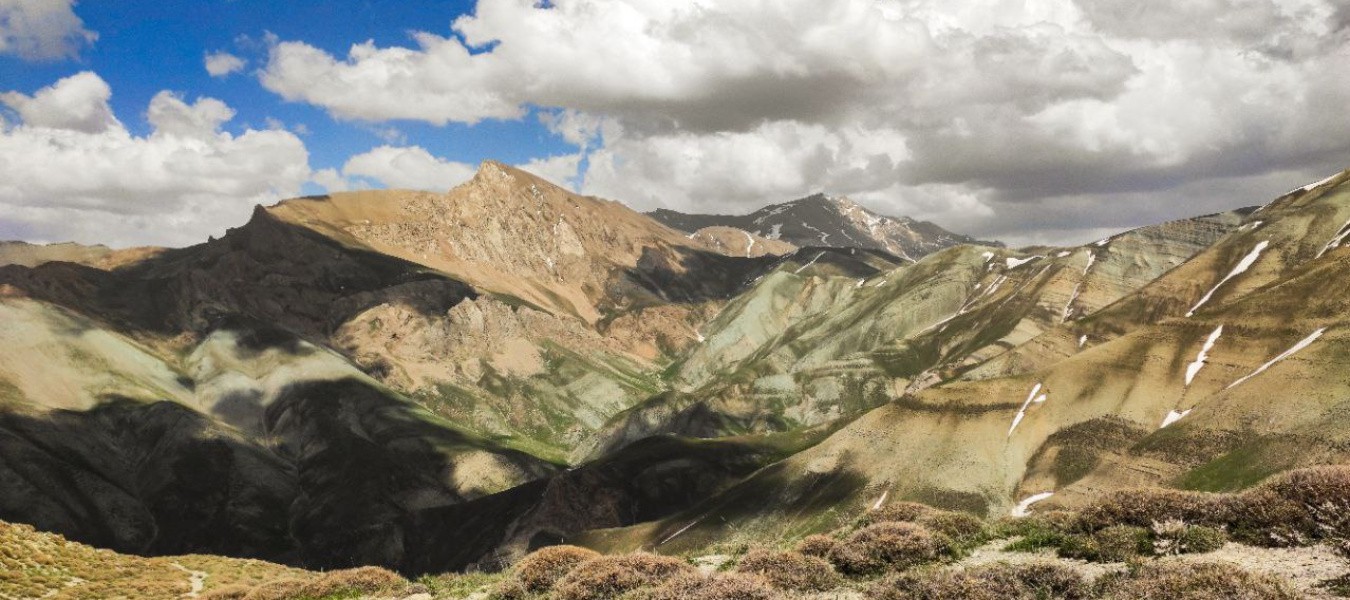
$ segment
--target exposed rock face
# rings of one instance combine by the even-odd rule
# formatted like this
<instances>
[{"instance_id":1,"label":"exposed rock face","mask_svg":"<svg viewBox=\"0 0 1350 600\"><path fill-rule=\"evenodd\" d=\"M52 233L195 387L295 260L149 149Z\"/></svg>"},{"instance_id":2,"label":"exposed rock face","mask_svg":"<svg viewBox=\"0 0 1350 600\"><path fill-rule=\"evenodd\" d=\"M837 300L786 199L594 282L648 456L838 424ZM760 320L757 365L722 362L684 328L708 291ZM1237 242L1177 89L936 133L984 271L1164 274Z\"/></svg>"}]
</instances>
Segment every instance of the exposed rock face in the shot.
<instances>
[{"instance_id":1,"label":"exposed rock face","mask_svg":"<svg viewBox=\"0 0 1350 600\"><path fill-rule=\"evenodd\" d=\"M796 246L781 240L771 239L750 233L746 230L723 226L712 226L702 228L690 234L690 238L698 241L709 247L729 256L757 257L767 255L785 255L795 250Z\"/></svg>"},{"instance_id":2,"label":"exposed rock face","mask_svg":"<svg viewBox=\"0 0 1350 600\"><path fill-rule=\"evenodd\" d=\"M996 245L953 233L933 224L904 217L896 218L879 215L846 198L818 194L790 202L765 207L748 215L706 215L688 214L662 209L649 213L651 217L671 227L694 234L708 228L737 228L760 237L801 247L839 247L881 250L913 261L938 250L960 244Z\"/></svg>"}]
</instances>

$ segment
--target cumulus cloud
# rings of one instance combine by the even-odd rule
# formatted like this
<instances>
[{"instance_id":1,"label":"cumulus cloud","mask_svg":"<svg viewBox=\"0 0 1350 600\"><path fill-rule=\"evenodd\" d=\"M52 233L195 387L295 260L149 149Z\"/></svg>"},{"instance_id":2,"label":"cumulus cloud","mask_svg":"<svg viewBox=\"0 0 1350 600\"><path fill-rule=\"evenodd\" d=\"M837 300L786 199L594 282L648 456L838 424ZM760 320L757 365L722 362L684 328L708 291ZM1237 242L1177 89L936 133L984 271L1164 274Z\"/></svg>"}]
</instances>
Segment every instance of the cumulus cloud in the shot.
<instances>
[{"instance_id":1,"label":"cumulus cloud","mask_svg":"<svg viewBox=\"0 0 1350 600\"><path fill-rule=\"evenodd\" d=\"M206 70L211 77L221 78L243 70L247 63L241 58L232 54L223 51L206 55L204 59L204 65Z\"/></svg>"},{"instance_id":2,"label":"cumulus cloud","mask_svg":"<svg viewBox=\"0 0 1350 600\"><path fill-rule=\"evenodd\" d=\"M347 159L341 170L327 169L316 172L313 181L331 191L342 191L359 188L364 184L374 183L389 187L430 190L446 190L468 181L476 173L477 166L436 157L422 147L384 145ZM571 188L573 179L577 176L581 160L581 154L571 154L534 159L517 166L562 186Z\"/></svg>"},{"instance_id":3,"label":"cumulus cloud","mask_svg":"<svg viewBox=\"0 0 1350 600\"><path fill-rule=\"evenodd\" d=\"M31 96L9 93L0 98L20 115L21 123L7 125L0 133L0 172L7 173L0 185L0 233L47 241L70 240L118 245L149 244L181 245L195 243L246 221L252 206L296 194L311 175L305 145L290 132L246 130L236 135L221 129L235 112L219 100L201 97L190 104L175 94L162 91L151 100L146 115L154 131L145 137L131 134L111 113L107 83L90 71L63 79Z\"/></svg>"},{"instance_id":4,"label":"cumulus cloud","mask_svg":"<svg viewBox=\"0 0 1350 600\"><path fill-rule=\"evenodd\" d=\"M1261 202L1299 179L1323 174L1350 164L1350 79L1338 76L1350 51L1350 13L1331 0L1184 0L1159 9L1124 0L844 0L824 4L808 0L754 0L704 3L479 0L473 13L457 19L449 32L416 32L409 47L383 47L360 41L339 57L300 41L274 41L260 77L264 86L290 100L321 106L337 118L376 122L406 118L436 124L518 118L540 109L548 126L587 155L579 181L582 191L623 199L639 206L738 212L819 190L855 195L877 208L927 218L979 235L1067 240L1100 224L1091 220L1109 212L1128 222L1171 216L1162 203L1146 200L1225 187L1224 182L1254 183L1227 205ZM1110 208L1063 212L1083 220L1052 225L1002 218L1003 213L1072 205ZM430 155L404 159L435 173L451 169Z\"/></svg>"},{"instance_id":5,"label":"cumulus cloud","mask_svg":"<svg viewBox=\"0 0 1350 600\"><path fill-rule=\"evenodd\" d=\"M97 34L84 28L83 21L73 12L74 0L0 0L0 54L11 54L27 60L49 60L76 57L81 48L97 40Z\"/></svg>"}]
</instances>

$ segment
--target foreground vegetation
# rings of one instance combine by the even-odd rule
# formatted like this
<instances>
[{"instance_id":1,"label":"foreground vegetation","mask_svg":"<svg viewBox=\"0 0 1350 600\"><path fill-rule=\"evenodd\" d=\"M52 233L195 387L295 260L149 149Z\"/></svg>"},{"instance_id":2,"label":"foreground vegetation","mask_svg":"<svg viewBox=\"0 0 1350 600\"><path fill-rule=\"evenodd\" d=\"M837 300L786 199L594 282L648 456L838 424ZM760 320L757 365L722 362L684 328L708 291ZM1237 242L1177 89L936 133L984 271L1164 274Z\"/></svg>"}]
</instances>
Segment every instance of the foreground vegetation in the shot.
<instances>
[{"instance_id":1,"label":"foreground vegetation","mask_svg":"<svg viewBox=\"0 0 1350 600\"><path fill-rule=\"evenodd\" d=\"M869 511L844 528L777 546L739 547L718 556L678 557L641 553L609 556L574 546L551 546L534 552L503 573L444 574L410 581L390 571L372 567L316 573L261 562L210 557L137 558L89 548L24 526L0 525L0 598L199 598L215 600L331 600L355 598L525 600L766 600L784 598L863 598L880 600L1011 599L1279 599L1300 597L1300 590L1272 575L1246 571L1232 562L1174 559L1180 555L1202 555L1236 542L1241 548L1327 546L1350 558L1350 467L1321 467L1288 472L1241 494L1211 494L1158 489L1115 492L1078 511L1052 511L1020 519L983 520L970 515L902 501ZM1023 559L971 564L971 553L992 547ZM1334 594L1348 586L1329 580L1323 593ZM1096 572L1084 566L1103 564Z\"/></svg>"}]
</instances>

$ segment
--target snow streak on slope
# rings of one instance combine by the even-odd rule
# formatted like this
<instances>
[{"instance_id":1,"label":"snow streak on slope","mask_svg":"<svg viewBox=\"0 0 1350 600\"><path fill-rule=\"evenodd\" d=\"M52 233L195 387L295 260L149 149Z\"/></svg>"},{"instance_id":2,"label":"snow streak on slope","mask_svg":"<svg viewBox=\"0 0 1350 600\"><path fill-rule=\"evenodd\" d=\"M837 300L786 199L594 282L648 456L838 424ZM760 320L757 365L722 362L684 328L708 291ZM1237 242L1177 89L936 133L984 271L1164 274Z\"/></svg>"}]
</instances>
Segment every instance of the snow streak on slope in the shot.
<instances>
[{"instance_id":1,"label":"snow streak on slope","mask_svg":"<svg viewBox=\"0 0 1350 600\"><path fill-rule=\"evenodd\" d=\"M1270 361L1266 363L1248 375L1230 384L1226 389L1231 389L1260 374L1275 364L1285 359L1306 348L1323 335L1327 328L1324 327L1319 329Z\"/></svg>"},{"instance_id":2,"label":"snow streak on slope","mask_svg":"<svg viewBox=\"0 0 1350 600\"><path fill-rule=\"evenodd\" d=\"M1030 512L1030 507L1034 504L1047 499L1053 496L1053 492L1048 491L1033 495L1019 502L1012 512L1012 516L1019 518L1029 516Z\"/></svg>"},{"instance_id":3,"label":"snow streak on slope","mask_svg":"<svg viewBox=\"0 0 1350 600\"><path fill-rule=\"evenodd\" d=\"M1179 411L1173 410L1169 412L1160 426L1160 429L1165 428L1175 423L1189 414L1192 411L1190 409L1183 411Z\"/></svg>"},{"instance_id":4,"label":"snow streak on slope","mask_svg":"<svg viewBox=\"0 0 1350 600\"><path fill-rule=\"evenodd\" d=\"M1336 236L1325 245L1318 253L1316 258L1320 258L1326 253L1339 247L1344 242L1347 237L1350 237L1350 221L1347 221L1338 232Z\"/></svg>"},{"instance_id":5,"label":"snow streak on slope","mask_svg":"<svg viewBox=\"0 0 1350 600\"><path fill-rule=\"evenodd\" d=\"M1269 246L1269 240L1264 240L1258 244L1249 254L1245 256L1233 270L1225 277L1221 280L1202 297L1199 302L1195 305L1186 313L1186 317L1190 317L1201 307L1208 302L1214 293L1227 282L1251 268L1259 258L1262 252Z\"/></svg>"},{"instance_id":6,"label":"snow streak on slope","mask_svg":"<svg viewBox=\"0 0 1350 600\"><path fill-rule=\"evenodd\" d=\"M1222 334L1224 326L1220 325L1210 335L1199 352L1195 360L1187 368L1185 379L1185 385L1188 386L1192 383L1195 377L1207 362L1208 354Z\"/></svg>"},{"instance_id":7,"label":"snow streak on slope","mask_svg":"<svg viewBox=\"0 0 1350 600\"><path fill-rule=\"evenodd\" d=\"M1027 409L1033 403L1042 403L1046 401L1047 395L1043 394L1037 395L1043 387L1043 383L1037 383L1014 418L1008 432L1009 438L1016 428L1024 418Z\"/></svg>"}]
</instances>

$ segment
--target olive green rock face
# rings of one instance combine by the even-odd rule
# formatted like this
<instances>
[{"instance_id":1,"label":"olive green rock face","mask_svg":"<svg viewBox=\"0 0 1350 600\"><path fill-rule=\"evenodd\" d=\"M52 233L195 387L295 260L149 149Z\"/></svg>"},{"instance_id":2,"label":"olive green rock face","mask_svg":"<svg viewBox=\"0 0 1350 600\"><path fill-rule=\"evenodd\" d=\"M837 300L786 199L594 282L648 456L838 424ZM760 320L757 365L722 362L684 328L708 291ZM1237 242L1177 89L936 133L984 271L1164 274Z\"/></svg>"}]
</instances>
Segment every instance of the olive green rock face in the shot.
<instances>
[{"instance_id":1,"label":"olive green rock face","mask_svg":"<svg viewBox=\"0 0 1350 600\"><path fill-rule=\"evenodd\" d=\"M534 546L565 540L614 549L694 550L727 540L793 537L828 529L879 502L909 500L1001 516L1034 495L1037 507L1073 506L1106 490L1147 484L1206 490L1236 490L1296 465L1345 459L1349 305L1342 286L1350 274L1350 176L1292 193L1266 206L1137 229L1080 247L1011 249L939 243L909 260L884 246L828 247L731 247L738 230L689 237L614 203L575 196L522 172L491 163L473 181L446 194L390 191L296 200L256 212L251 222L218 240L179 250L15 249L0 271L0 519L27 523L93 544L143 554L206 552L326 568L375 563L411 572L495 566Z\"/></svg>"}]
</instances>

